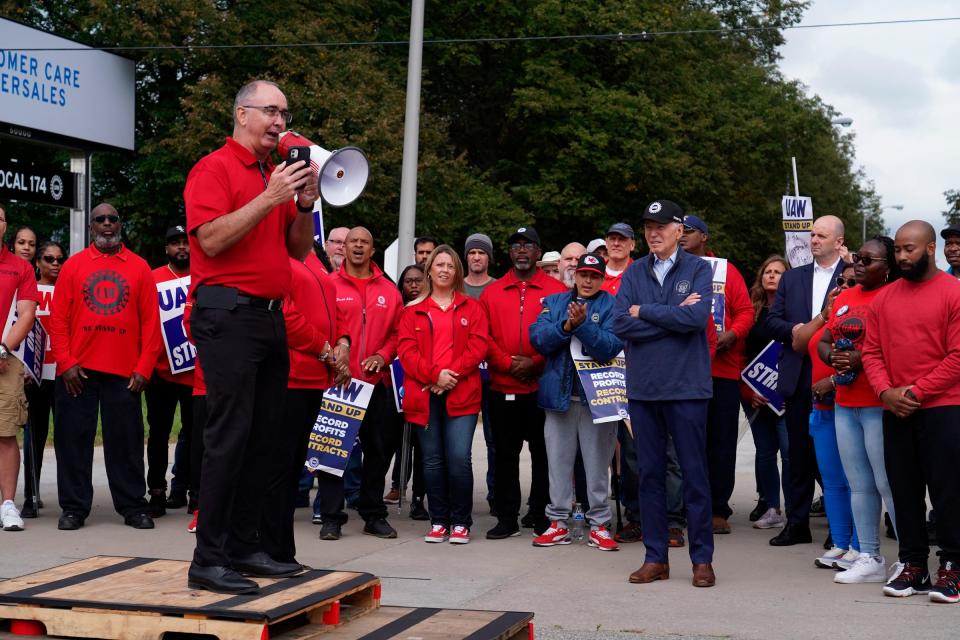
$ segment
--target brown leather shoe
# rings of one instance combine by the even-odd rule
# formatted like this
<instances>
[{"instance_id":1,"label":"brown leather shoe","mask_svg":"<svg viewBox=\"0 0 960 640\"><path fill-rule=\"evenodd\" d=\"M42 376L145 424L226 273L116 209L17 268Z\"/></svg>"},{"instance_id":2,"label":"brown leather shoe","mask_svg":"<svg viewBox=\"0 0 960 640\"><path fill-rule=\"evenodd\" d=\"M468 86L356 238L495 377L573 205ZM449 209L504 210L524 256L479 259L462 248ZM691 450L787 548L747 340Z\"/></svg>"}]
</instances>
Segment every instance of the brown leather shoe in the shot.
<instances>
[{"instance_id":1,"label":"brown leather shoe","mask_svg":"<svg viewBox=\"0 0 960 640\"><path fill-rule=\"evenodd\" d=\"M629 576L629 582L635 584L644 584L659 580L665 580L669 579L669 564L665 563L653 563L645 562L641 567Z\"/></svg>"},{"instance_id":2,"label":"brown leather shoe","mask_svg":"<svg viewBox=\"0 0 960 640\"><path fill-rule=\"evenodd\" d=\"M711 563L701 563L699 564L693 564L693 573L692 584L696 587L711 587L715 585L716 581L716 577Z\"/></svg>"},{"instance_id":3,"label":"brown leather shoe","mask_svg":"<svg viewBox=\"0 0 960 640\"><path fill-rule=\"evenodd\" d=\"M713 516L712 519L713 534L731 534L731 528L727 519L719 516Z\"/></svg>"}]
</instances>

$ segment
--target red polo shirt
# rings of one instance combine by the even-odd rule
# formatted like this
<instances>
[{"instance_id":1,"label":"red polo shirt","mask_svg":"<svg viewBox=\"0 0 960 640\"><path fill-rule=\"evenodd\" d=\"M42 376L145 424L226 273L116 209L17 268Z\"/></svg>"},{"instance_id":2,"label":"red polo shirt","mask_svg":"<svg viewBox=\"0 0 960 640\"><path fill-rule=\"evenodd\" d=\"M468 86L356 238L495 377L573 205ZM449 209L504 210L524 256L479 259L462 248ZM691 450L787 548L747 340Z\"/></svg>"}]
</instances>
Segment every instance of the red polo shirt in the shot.
<instances>
[{"instance_id":1,"label":"red polo shirt","mask_svg":"<svg viewBox=\"0 0 960 640\"><path fill-rule=\"evenodd\" d=\"M169 362L165 348L161 348L156 365L156 374L161 378L169 382L191 386L194 384L194 375L193 371L188 371L177 374L171 373ZM159 284L184 277L190 277L189 273L185 276L177 276L168 265L164 265L153 270L153 274L156 284ZM161 334L161 347L163 343Z\"/></svg>"},{"instance_id":2,"label":"red polo shirt","mask_svg":"<svg viewBox=\"0 0 960 640\"><path fill-rule=\"evenodd\" d=\"M144 260L123 246L116 254L103 254L92 245L66 261L59 275L49 323L52 345L58 365L58 375L78 364L85 369L127 377L136 372L149 379L153 372L159 352L162 348L156 285L150 268Z\"/></svg>"},{"instance_id":3,"label":"red polo shirt","mask_svg":"<svg viewBox=\"0 0 960 640\"><path fill-rule=\"evenodd\" d=\"M286 246L287 231L297 214L293 200L279 205L232 246L215 257L211 257L204 253L195 234L200 226L217 218L240 209L263 192L274 168L269 158L261 165L250 151L228 136L224 146L201 159L189 173L184 192L191 257L191 298L195 297L194 291L200 284L236 287L245 294L267 298L283 298L289 291L291 275Z\"/></svg>"},{"instance_id":4,"label":"red polo shirt","mask_svg":"<svg viewBox=\"0 0 960 640\"><path fill-rule=\"evenodd\" d=\"M29 263L9 251L4 244L0 243L0 311L5 319L15 297L19 301L30 301L41 302L39 296L33 271ZM12 349L18 345L10 345Z\"/></svg>"}]
</instances>

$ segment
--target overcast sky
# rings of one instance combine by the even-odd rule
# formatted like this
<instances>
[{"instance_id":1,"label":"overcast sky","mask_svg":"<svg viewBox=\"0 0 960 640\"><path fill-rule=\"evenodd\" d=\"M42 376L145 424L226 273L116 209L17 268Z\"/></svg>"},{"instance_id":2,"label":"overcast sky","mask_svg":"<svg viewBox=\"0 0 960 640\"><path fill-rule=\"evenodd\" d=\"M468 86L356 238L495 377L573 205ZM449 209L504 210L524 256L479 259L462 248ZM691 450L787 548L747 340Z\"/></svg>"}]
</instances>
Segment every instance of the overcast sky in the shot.
<instances>
[{"instance_id":1,"label":"overcast sky","mask_svg":"<svg viewBox=\"0 0 960 640\"><path fill-rule=\"evenodd\" d=\"M903 211L887 209L882 213L891 232L908 219L925 219L939 229L945 225L941 213L946 207L943 191L960 187L960 21L950 22L786 30L781 65L784 76L801 81L813 93L855 122L848 130L854 132L857 163L874 183L884 205L904 204ZM960 2L955 0L814 0L801 24L809 24L960 16ZM816 196L803 191L803 159L798 157L800 193L813 196L816 213ZM944 265L942 250L937 260Z\"/></svg>"}]
</instances>

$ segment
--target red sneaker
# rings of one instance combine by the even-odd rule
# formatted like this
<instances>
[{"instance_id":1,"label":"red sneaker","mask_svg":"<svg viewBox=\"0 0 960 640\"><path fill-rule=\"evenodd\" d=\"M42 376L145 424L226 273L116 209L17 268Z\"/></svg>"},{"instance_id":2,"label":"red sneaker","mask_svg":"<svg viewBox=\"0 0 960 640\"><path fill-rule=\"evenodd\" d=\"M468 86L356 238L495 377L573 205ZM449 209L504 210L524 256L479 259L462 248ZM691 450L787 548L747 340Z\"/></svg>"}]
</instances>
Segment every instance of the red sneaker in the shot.
<instances>
[{"instance_id":1,"label":"red sneaker","mask_svg":"<svg viewBox=\"0 0 960 640\"><path fill-rule=\"evenodd\" d=\"M458 525L453 527L452 531L449 537L449 542L455 544L466 544L470 542L470 532L469 527Z\"/></svg>"},{"instance_id":2,"label":"red sneaker","mask_svg":"<svg viewBox=\"0 0 960 640\"><path fill-rule=\"evenodd\" d=\"M438 524L433 524L431 530L424 538L425 542L430 543L440 543L448 541L450 537L447 529L445 526Z\"/></svg>"},{"instance_id":3,"label":"red sneaker","mask_svg":"<svg viewBox=\"0 0 960 640\"><path fill-rule=\"evenodd\" d=\"M190 533L196 533L199 513L199 509L196 509L193 514L190 523L188 524L187 531Z\"/></svg>"},{"instance_id":4,"label":"red sneaker","mask_svg":"<svg viewBox=\"0 0 960 640\"><path fill-rule=\"evenodd\" d=\"M606 527L601 526L591 530L587 542L588 546L595 547L603 551L615 551L619 550L619 546L615 541Z\"/></svg>"},{"instance_id":5,"label":"red sneaker","mask_svg":"<svg viewBox=\"0 0 960 640\"><path fill-rule=\"evenodd\" d=\"M572 540L570 537L568 528L560 528L558 521L551 521L550 526L540 535L535 537L532 542L533 546L540 547L547 547L551 546L571 544Z\"/></svg>"}]
</instances>

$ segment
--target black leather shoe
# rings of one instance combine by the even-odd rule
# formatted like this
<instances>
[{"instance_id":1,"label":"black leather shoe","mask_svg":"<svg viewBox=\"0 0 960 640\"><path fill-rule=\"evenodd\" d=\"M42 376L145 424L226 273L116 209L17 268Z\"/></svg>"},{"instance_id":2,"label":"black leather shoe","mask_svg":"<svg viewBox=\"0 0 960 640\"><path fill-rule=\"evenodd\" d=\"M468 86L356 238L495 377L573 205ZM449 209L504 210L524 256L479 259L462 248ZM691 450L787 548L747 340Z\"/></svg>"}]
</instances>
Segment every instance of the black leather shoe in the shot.
<instances>
[{"instance_id":1,"label":"black leather shoe","mask_svg":"<svg viewBox=\"0 0 960 640\"><path fill-rule=\"evenodd\" d=\"M329 521L327 522L323 522L319 534L319 538L322 540L339 540L341 536L341 523L333 521Z\"/></svg>"},{"instance_id":2,"label":"black leather shoe","mask_svg":"<svg viewBox=\"0 0 960 640\"><path fill-rule=\"evenodd\" d=\"M520 529L516 520L509 521L505 520L498 520L498 523L491 529L487 531L486 538L492 540L506 539L506 538L518 536L520 535Z\"/></svg>"},{"instance_id":3,"label":"black leather shoe","mask_svg":"<svg viewBox=\"0 0 960 640\"><path fill-rule=\"evenodd\" d=\"M536 514L532 511L528 511L520 520L520 526L524 528L535 528L540 521L544 519L544 514Z\"/></svg>"},{"instance_id":4,"label":"black leather shoe","mask_svg":"<svg viewBox=\"0 0 960 640\"><path fill-rule=\"evenodd\" d=\"M809 543L813 542L810 530L808 526L795 524L790 526L789 524L775 537L768 542L772 546L791 546L796 544Z\"/></svg>"},{"instance_id":5,"label":"black leather shoe","mask_svg":"<svg viewBox=\"0 0 960 640\"><path fill-rule=\"evenodd\" d=\"M364 534L379 537L377 538L390 539L397 538L397 531L389 524L385 518L378 518L366 522L363 529Z\"/></svg>"},{"instance_id":6,"label":"black leather shoe","mask_svg":"<svg viewBox=\"0 0 960 640\"><path fill-rule=\"evenodd\" d=\"M153 529L155 525L151 516L146 513L133 513L124 517L124 524L136 529Z\"/></svg>"},{"instance_id":7,"label":"black leather shoe","mask_svg":"<svg viewBox=\"0 0 960 640\"><path fill-rule=\"evenodd\" d=\"M417 521L425 521L430 519L429 513L423 504L423 500L420 498L415 498L411 501L410 512L410 518Z\"/></svg>"},{"instance_id":8,"label":"black leather shoe","mask_svg":"<svg viewBox=\"0 0 960 640\"><path fill-rule=\"evenodd\" d=\"M34 505L32 500L28 502L25 502L20 510L20 514L21 518L28 518L33 519L38 517L38 512Z\"/></svg>"},{"instance_id":9,"label":"black leather shoe","mask_svg":"<svg viewBox=\"0 0 960 640\"><path fill-rule=\"evenodd\" d=\"M259 587L257 583L243 577L231 568L223 566L214 566L204 567L191 563L188 573L188 588L207 590L220 593L239 594L259 594Z\"/></svg>"},{"instance_id":10,"label":"black leather shoe","mask_svg":"<svg viewBox=\"0 0 960 640\"><path fill-rule=\"evenodd\" d=\"M75 513L70 513L68 512L61 515L58 521L58 530L76 530L84 526L85 518Z\"/></svg>"},{"instance_id":11,"label":"black leather shoe","mask_svg":"<svg viewBox=\"0 0 960 640\"><path fill-rule=\"evenodd\" d=\"M188 504L186 492L185 491L173 490L170 494L166 501L165 507L168 509L179 509L184 507Z\"/></svg>"},{"instance_id":12,"label":"black leather shoe","mask_svg":"<svg viewBox=\"0 0 960 640\"><path fill-rule=\"evenodd\" d=\"M288 563L276 561L264 552L257 552L232 560L232 567L241 574L251 576L273 578L291 577L302 573L303 569L299 563Z\"/></svg>"}]
</instances>

